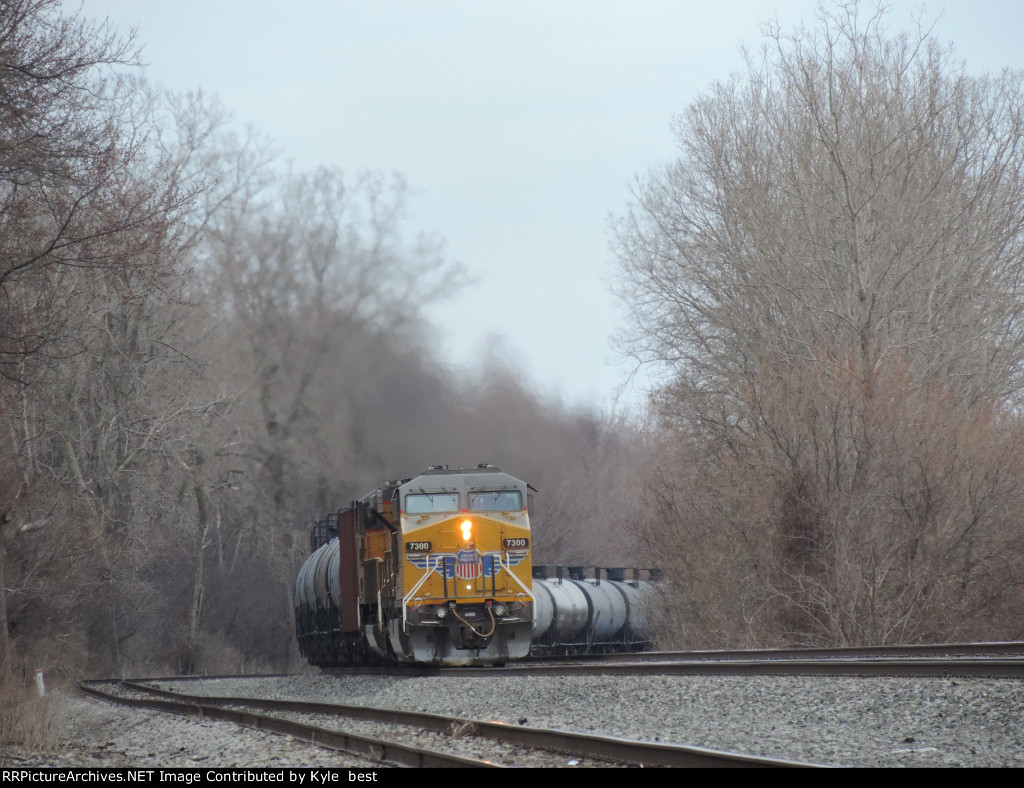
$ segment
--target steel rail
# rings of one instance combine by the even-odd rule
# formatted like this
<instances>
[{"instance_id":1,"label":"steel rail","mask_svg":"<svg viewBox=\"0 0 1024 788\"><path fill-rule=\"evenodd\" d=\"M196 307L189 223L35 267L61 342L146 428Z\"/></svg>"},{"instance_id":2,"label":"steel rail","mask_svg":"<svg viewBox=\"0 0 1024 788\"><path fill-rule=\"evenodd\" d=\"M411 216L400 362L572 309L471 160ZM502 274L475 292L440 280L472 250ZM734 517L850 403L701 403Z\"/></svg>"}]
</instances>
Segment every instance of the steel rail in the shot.
<instances>
[{"instance_id":1,"label":"steel rail","mask_svg":"<svg viewBox=\"0 0 1024 788\"><path fill-rule=\"evenodd\" d=\"M116 680L81 681L77 687L83 694L109 702L156 711L196 716L231 722L249 728L292 737L325 748L339 751L392 765L421 768L484 767L503 768L493 762L448 754L301 723L276 717L234 709L230 709L196 700L197 696L183 696L179 699L131 698L102 691L95 684L121 684L135 689L136 685Z\"/></svg>"},{"instance_id":2,"label":"steel rail","mask_svg":"<svg viewBox=\"0 0 1024 788\"><path fill-rule=\"evenodd\" d=\"M547 676L636 675L749 675L859 677L883 676L906 677L1024 678L1024 658L1014 659L961 658L955 659L912 658L906 659L836 659L815 659L701 660L679 661L663 660L542 665L536 664L509 664L500 668L482 667L440 668L437 675L482 676L521 675Z\"/></svg>"},{"instance_id":3,"label":"steel rail","mask_svg":"<svg viewBox=\"0 0 1024 788\"><path fill-rule=\"evenodd\" d=\"M788 659L829 658L852 658L861 659L911 657L1024 657L1024 642L1003 642L943 644L917 644L865 647L830 647L682 651L654 651L614 654L570 655L529 658L529 662L558 661L607 661L617 659L667 660L671 661Z\"/></svg>"},{"instance_id":4,"label":"steel rail","mask_svg":"<svg viewBox=\"0 0 1024 788\"><path fill-rule=\"evenodd\" d=\"M503 666L473 666L451 667L427 666L393 666L373 668L333 668L323 670L326 674L344 676L367 675L414 676L500 676L505 675L546 676L641 675L750 675L857 677L882 676L907 677L1024 678L1024 657L988 658L934 658L930 657L890 658L880 656L860 658L780 658L734 659L727 657L696 659L675 659L663 654L649 659L636 655L620 655L618 659L582 660L571 658L567 661L551 660L507 663Z\"/></svg>"},{"instance_id":5,"label":"steel rail","mask_svg":"<svg viewBox=\"0 0 1024 788\"><path fill-rule=\"evenodd\" d=\"M441 732L460 730L501 743L519 745L537 749L552 750L609 761L650 766L689 767L816 767L816 764L751 756L699 747L642 742L638 740L549 729L528 727L493 721L471 720L423 712L411 712L373 707L231 696L192 696L161 689L136 682L124 682L129 688L163 697L175 698L192 706L200 702L220 707L241 705L299 713L342 716L381 723L411 726Z\"/></svg>"}]
</instances>

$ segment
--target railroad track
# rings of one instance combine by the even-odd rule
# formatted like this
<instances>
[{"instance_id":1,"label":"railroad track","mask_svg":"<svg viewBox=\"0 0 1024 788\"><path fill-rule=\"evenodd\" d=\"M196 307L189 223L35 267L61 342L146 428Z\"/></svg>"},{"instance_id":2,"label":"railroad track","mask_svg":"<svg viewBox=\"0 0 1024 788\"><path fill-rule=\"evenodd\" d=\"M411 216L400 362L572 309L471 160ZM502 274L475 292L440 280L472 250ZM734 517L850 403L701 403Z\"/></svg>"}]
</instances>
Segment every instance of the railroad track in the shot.
<instances>
[{"instance_id":1,"label":"railroad track","mask_svg":"<svg viewBox=\"0 0 1024 788\"><path fill-rule=\"evenodd\" d=\"M979 678L1024 678L1024 658L918 658L828 659L774 659L736 660L730 659L681 661L663 660L617 662L611 661L580 664L552 664L512 665L499 668L479 667L439 670L441 675L488 676L515 674L543 676L590 675L759 675L794 676L861 676Z\"/></svg>"},{"instance_id":2,"label":"railroad track","mask_svg":"<svg viewBox=\"0 0 1024 788\"><path fill-rule=\"evenodd\" d=\"M278 733L330 749L339 750L389 765L421 767L497 767L496 756L511 765L542 766L566 765L593 766L748 767L794 767L815 765L710 750L705 748L658 744L619 738L430 714L368 707L232 696L196 696L160 689L141 681L104 680L80 682L79 689L89 696L138 708L225 720L256 729ZM478 751L490 754L487 758L450 753L452 738L479 740ZM337 729L338 718L373 723L379 733L372 736ZM432 746L423 747L408 742L428 737Z\"/></svg>"},{"instance_id":3,"label":"railroad track","mask_svg":"<svg viewBox=\"0 0 1024 788\"><path fill-rule=\"evenodd\" d=\"M596 765L658 765L687 766L699 765L765 766L798 765L791 761L774 761L695 747L650 744L607 736L593 736L525 727L525 716L519 724L499 723L430 714L407 714L392 710L292 701L271 702L256 698L195 696L179 691L191 681L209 678L265 679L251 675L228 677L171 677L123 682L112 681L83 683L83 691L107 696L131 694L127 702L140 707L227 720L353 753L376 763L421 766L539 766ZM850 676L1021 677L1024 673L1024 643L998 644L957 644L861 649L821 649L694 652L667 652L525 662L498 668L445 668L417 667L328 671L341 675L396 675L405 677L461 679L476 676L607 676L735 675ZM898 755L900 736L894 735L894 749L882 757ZM649 740L648 734L634 731L630 735ZM251 690L234 688L227 692L246 694ZM713 739L698 739L701 743L716 746ZM785 754L785 746L775 749L772 755ZM936 687L957 687L954 680ZM727 749L748 749L735 743Z\"/></svg>"},{"instance_id":4,"label":"railroad track","mask_svg":"<svg viewBox=\"0 0 1024 788\"><path fill-rule=\"evenodd\" d=\"M450 668L423 666L404 666L377 668L336 668L323 671L332 674L488 676L503 675L712 675L857 676L1000 678L1024 678L1024 642L1006 643L954 644L828 649L781 649L683 652L652 652L537 658L493 667L485 666Z\"/></svg>"},{"instance_id":5,"label":"railroad track","mask_svg":"<svg viewBox=\"0 0 1024 788\"><path fill-rule=\"evenodd\" d=\"M1006 642L955 643L949 644L919 644L866 647L760 649L709 650L695 651L652 651L623 654L603 654L580 656L569 656L531 659L527 661L607 661L613 659L627 659L684 661L733 660L845 659L943 658L1007 658L1024 657L1024 642Z\"/></svg>"}]
</instances>

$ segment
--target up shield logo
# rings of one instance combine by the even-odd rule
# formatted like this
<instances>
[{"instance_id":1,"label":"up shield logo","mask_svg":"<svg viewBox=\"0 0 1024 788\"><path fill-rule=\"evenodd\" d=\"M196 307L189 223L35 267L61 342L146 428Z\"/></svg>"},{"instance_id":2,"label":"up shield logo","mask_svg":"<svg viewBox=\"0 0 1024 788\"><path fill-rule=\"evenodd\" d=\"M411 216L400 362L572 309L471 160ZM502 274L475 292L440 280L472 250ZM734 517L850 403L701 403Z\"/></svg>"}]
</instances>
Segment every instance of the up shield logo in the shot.
<instances>
[{"instance_id":1,"label":"up shield logo","mask_svg":"<svg viewBox=\"0 0 1024 788\"><path fill-rule=\"evenodd\" d=\"M465 580L471 580L480 576L483 572L483 562L478 551L474 549L461 550L456 554L455 569L455 574L457 578Z\"/></svg>"}]
</instances>

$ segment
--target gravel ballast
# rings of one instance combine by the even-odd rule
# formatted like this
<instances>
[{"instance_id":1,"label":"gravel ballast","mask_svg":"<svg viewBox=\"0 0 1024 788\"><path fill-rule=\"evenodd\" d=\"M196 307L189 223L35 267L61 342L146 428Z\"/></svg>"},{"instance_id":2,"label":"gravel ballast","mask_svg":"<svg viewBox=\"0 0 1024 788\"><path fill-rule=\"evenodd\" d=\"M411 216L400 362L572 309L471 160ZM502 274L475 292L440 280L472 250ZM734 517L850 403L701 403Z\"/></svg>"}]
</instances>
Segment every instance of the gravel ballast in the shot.
<instances>
[{"instance_id":1,"label":"gravel ballast","mask_svg":"<svg viewBox=\"0 0 1024 788\"><path fill-rule=\"evenodd\" d=\"M0 747L0 766L11 768L45 767L52 768L83 767L100 768L121 767L142 768L275 768L296 767L373 768L376 764L341 753L333 752L267 732L251 730L230 723L128 708L70 693L63 698L64 720L61 745L54 752L35 752L22 747Z\"/></svg>"},{"instance_id":2,"label":"gravel ballast","mask_svg":"<svg viewBox=\"0 0 1024 788\"><path fill-rule=\"evenodd\" d=\"M395 708L695 746L759 756L841 766L1024 766L1024 682L1008 679L767 677L763 676L507 677L397 677L309 675L267 679L215 679L199 682L167 682L162 685L190 694L259 696ZM305 766L368 767L365 762L264 733L240 729L230 724L130 710L76 697L68 699L67 746L49 765L135 766ZM338 727L355 728L342 718Z\"/></svg>"}]
</instances>

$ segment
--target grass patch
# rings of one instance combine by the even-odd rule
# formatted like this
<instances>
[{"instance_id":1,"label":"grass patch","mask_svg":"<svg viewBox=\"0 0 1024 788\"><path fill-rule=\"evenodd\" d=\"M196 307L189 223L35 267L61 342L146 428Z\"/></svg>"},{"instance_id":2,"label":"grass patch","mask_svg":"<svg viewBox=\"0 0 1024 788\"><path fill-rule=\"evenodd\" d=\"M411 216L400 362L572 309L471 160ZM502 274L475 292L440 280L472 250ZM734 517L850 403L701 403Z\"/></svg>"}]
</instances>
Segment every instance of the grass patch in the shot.
<instances>
[{"instance_id":1,"label":"grass patch","mask_svg":"<svg viewBox=\"0 0 1024 788\"><path fill-rule=\"evenodd\" d=\"M55 750L60 740L61 721L63 716L63 705L59 696L51 693L40 698L35 687L26 687L12 677L6 680L0 679L0 745L19 745L36 750Z\"/></svg>"}]
</instances>

